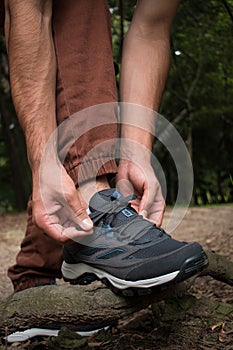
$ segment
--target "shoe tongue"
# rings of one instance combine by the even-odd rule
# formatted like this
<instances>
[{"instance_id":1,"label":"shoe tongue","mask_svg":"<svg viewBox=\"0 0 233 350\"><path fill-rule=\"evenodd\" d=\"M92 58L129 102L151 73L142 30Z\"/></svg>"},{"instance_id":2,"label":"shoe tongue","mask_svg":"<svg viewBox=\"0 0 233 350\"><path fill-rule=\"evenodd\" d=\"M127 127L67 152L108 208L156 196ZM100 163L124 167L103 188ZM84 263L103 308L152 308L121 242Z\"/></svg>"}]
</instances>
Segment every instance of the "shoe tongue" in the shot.
<instances>
[{"instance_id":1,"label":"shoe tongue","mask_svg":"<svg viewBox=\"0 0 233 350\"><path fill-rule=\"evenodd\" d=\"M117 189L111 188L109 189L103 190L98 192L94 194L89 203L89 208L91 211L92 212L96 211L103 212L104 208L108 203L113 201L115 199L120 197L121 195L120 193L115 190ZM114 197L117 196L119 197Z\"/></svg>"},{"instance_id":2,"label":"shoe tongue","mask_svg":"<svg viewBox=\"0 0 233 350\"><path fill-rule=\"evenodd\" d=\"M114 227L120 226L126 224L131 221L138 215L133 209L128 207L123 209L119 212L115 214L112 221L111 222L111 226Z\"/></svg>"},{"instance_id":3,"label":"shoe tongue","mask_svg":"<svg viewBox=\"0 0 233 350\"><path fill-rule=\"evenodd\" d=\"M90 210L93 214L97 211L98 212L108 212L108 209L110 209L112 203L116 200L122 197L123 197L122 194L112 187L111 189L108 189L97 192L91 199L89 205ZM113 218L111 222L111 227L119 226L123 224L125 224L133 219L133 217L137 216L137 214L133 209L128 207L129 208L124 208L121 210L116 210L116 212L112 214ZM111 212L109 211L109 212L111 216Z\"/></svg>"},{"instance_id":4,"label":"shoe tongue","mask_svg":"<svg viewBox=\"0 0 233 350\"><path fill-rule=\"evenodd\" d=\"M128 225L126 224L134 222L134 218L138 218L138 214L134 209L127 205L127 200L124 206L124 196L115 189L108 189L96 193L90 200L89 208L91 212L90 216L94 223L98 223L98 221L105 217L104 221L105 225L114 228L120 227L124 227L124 234L129 240L129 237L133 237L133 239L140 239L143 243L149 241L151 236L148 230L152 224L144 220L137 220L136 227L135 226L132 233L132 225ZM122 205L117 206L116 200L121 198L121 196L123 201ZM148 231L150 238L146 237L147 233ZM113 209L114 204L116 204L114 210ZM108 214L110 215L105 215L105 213ZM134 234L138 232L138 234Z\"/></svg>"}]
</instances>

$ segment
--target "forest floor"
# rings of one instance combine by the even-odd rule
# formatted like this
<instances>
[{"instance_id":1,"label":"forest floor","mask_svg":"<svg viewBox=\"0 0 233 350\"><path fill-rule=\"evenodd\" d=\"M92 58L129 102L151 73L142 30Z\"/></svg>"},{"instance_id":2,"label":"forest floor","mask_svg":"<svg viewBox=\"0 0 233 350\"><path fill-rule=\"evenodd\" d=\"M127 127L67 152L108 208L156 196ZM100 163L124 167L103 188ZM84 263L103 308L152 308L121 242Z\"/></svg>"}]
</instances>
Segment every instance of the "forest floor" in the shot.
<instances>
[{"instance_id":1,"label":"forest floor","mask_svg":"<svg viewBox=\"0 0 233 350\"><path fill-rule=\"evenodd\" d=\"M205 249L212 250L233 260L233 206L223 206L199 207L189 208L181 224L175 230L172 234L174 238L187 241L197 241L201 243ZM26 222L26 213L18 214L5 214L0 216L0 298L6 297L12 293L12 287L7 275L7 267L15 263L15 257L24 234ZM186 348L185 343L178 345L167 344L167 347L160 346L159 339L155 343L153 339L153 332L143 329L137 329L132 336L132 331L122 331L117 341L115 340L110 341L109 347L98 346L98 342L92 341L92 348L104 349L157 349L170 349L174 350L179 349L233 349L233 343L224 346L221 341L209 347L207 343L203 344L195 345L195 341L191 342ZM233 288L209 277L199 277L192 288L192 292L196 298L204 297L215 301L233 304ZM171 210L167 209L165 216L165 224ZM185 338L185 329L182 337ZM196 338L195 331L192 336ZM91 347L83 347L87 350ZM45 347L38 347L39 350ZM144 316L144 321L148 323ZM31 349L31 346L25 348ZM134 337L138 338L133 341ZM164 333L164 337L168 336Z\"/></svg>"}]
</instances>

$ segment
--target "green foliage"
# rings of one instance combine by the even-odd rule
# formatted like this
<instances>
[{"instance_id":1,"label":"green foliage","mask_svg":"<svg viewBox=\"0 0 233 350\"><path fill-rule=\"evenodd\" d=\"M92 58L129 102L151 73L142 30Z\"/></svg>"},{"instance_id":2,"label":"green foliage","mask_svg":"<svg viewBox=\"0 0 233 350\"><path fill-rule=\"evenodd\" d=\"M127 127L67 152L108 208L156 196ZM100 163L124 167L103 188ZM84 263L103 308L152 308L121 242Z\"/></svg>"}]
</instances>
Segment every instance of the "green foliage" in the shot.
<instances>
[{"instance_id":1,"label":"green foliage","mask_svg":"<svg viewBox=\"0 0 233 350\"><path fill-rule=\"evenodd\" d=\"M173 26L172 35L171 67L166 89L163 100L161 113L173 121L187 144L193 163L195 179L194 195L196 204L226 202L233 202L232 176L233 172L232 153L233 139L233 56L233 44L232 40L233 28L233 22L224 5L224 1L214 0L209 1L195 0L196 1L186 0L181 3ZM177 117L182 110L187 110L183 118L176 123ZM233 0L228 0L229 9L233 12Z\"/></svg>"},{"instance_id":2,"label":"green foliage","mask_svg":"<svg viewBox=\"0 0 233 350\"><path fill-rule=\"evenodd\" d=\"M112 32L113 52L113 56L115 61L119 64L120 64L121 58L121 48L122 42L121 44L122 36L124 36L125 35L129 28L131 20L133 16L134 9L136 4L136 0L110 0L108 1L112 19Z\"/></svg>"}]
</instances>

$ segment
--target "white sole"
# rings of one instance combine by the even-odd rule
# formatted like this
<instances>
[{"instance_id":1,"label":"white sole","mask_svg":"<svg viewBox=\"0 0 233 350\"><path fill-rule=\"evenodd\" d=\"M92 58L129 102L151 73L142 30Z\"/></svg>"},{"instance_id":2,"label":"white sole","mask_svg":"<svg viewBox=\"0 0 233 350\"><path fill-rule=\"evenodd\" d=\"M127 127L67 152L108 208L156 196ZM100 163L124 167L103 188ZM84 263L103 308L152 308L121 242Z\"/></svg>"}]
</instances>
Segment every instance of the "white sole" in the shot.
<instances>
[{"instance_id":1,"label":"white sole","mask_svg":"<svg viewBox=\"0 0 233 350\"><path fill-rule=\"evenodd\" d=\"M86 273L91 273L96 275L100 279L106 278L113 286L121 290L129 288L148 288L168 283L169 282L176 278L180 271L176 271L162 276L152 278L145 280L129 281L120 279L104 271L83 263L69 264L63 261L62 268L62 273L65 279L70 280L75 280L81 276Z\"/></svg>"}]
</instances>

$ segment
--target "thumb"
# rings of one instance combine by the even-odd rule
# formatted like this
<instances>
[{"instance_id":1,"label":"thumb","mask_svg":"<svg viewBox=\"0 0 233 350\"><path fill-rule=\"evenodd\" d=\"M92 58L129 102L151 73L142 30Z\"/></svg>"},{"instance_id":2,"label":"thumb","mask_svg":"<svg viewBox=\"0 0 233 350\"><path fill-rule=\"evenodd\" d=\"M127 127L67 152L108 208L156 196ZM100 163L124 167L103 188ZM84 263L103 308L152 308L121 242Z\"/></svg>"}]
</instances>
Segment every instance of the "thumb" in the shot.
<instances>
[{"instance_id":1,"label":"thumb","mask_svg":"<svg viewBox=\"0 0 233 350\"><path fill-rule=\"evenodd\" d=\"M85 231L88 231L92 229L93 227L93 223L87 213L85 209L82 205L78 195L77 191L75 191L75 195L71 197L68 201L68 204L72 212L72 220L78 227L76 228L80 230L80 228Z\"/></svg>"}]
</instances>

